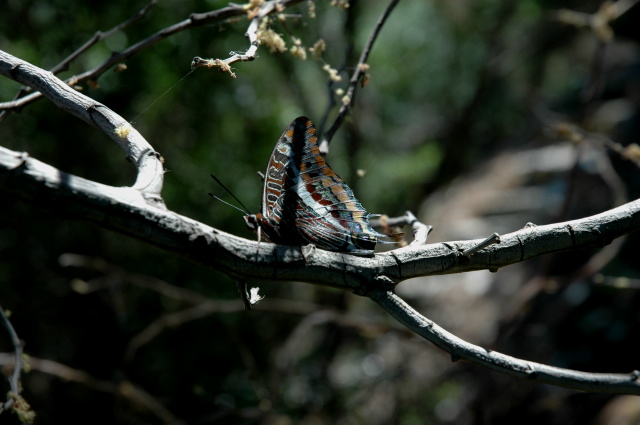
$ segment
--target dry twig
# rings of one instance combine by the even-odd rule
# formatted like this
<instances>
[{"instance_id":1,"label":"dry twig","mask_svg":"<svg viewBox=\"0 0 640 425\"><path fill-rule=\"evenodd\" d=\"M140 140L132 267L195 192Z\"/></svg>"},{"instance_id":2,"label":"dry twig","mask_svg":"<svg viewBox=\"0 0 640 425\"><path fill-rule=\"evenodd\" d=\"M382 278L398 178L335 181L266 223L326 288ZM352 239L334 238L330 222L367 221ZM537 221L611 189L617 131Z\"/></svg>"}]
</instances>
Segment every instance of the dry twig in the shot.
<instances>
[{"instance_id":1,"label":"dry twig","mask_svg":"<svg viewBox=\"0 0 640 425\"><path fill-rule=\"evenodd\" d=\"M613 39L613 31L609 25L638 3L638 0L620 0L615 2L611 1L604 1L596 12L592 14L585 13L567 9L562 9L558 10L552 15L554 19L565 24L572 25L581 28L587 28L591 29L601 42L608 43Z\"/></svg>"},{"instance_id":2,"label":"dry twig","mask_svg":"<svg viewBox=\"0 0 640 425\"><path fill-rule=\"evenodd\" d=\"M6 77L36 89L53 102L56 106L95 127L101 130L125 152L128 158L136 167L138 172L136 181L131 188L135 190L128 196L141 196L145 201L159 208L164 208L164 202L160 195L162 189L164 176L163 159L144 138L140 133L136 130L123 118L106 106L78 92L70 87L51 73L0 50L0 74ZM20 154L19 158L24 159L24 155Z\"/></svg>"},{"instance_id":3,"label":"dry twig","mask_svg":"<svg viewBox=\"0 0 640 425\"><path fill-rule=\"evenodd\" d=\"M118 395L129 401L132 405L142 407L150 413L154 415L167 424L182 425L184 422L171 413L158 399L138 386L127 380L116 382L101 380L85 372L51 360L31 357L29 359L31 370L54 376L65 381L80 384L96 391L109 393ZM15 364L13 357L5 353L0 353L0 365L5 366L11 366Z\"/></svg>"},{"instance_id":4,"label":"dry twig","mask_svg":"<svg viewBox=\"0 0 640 425\"><path fill-rule=\"evenodd\" d=\"M230 65L242 61L251 61L255 60L258 48L260 44L258 37L258 32L262 21L270 14L276 12L280 12L288 6L290 6L303 0L274 0L259 4L260 2L246 11L251 20L250 24L245 34L249 41L250 47L245 53L231 52L229 58L223 59L204 59L200 57L194 57L191 63L191 67L197 67L218 68L223 72L228 72L234 79L236 75L232 70Z\"/></svg>"},{"instance_id":5,"label":"dry twig","mask_svg":"<svg viewBox=\"0 0 640 425\"><path fill-rule=\"evenodd\" d=\"M380 32L386 21L400 0L392 0L378 20L363 49L350 80L347 90L337 116L330 128L320 137L320 151L324 154L328 153L329 144L332 138L344 121L355 101L356 93L358 84L368 70L367 59Z\"/></svg>"},{"instance_id":6,"label":"dry twig","mask_svg":"<svg viewBox=\"0 0 640 425\"><path fill-rule=\"evenodd\" d=\"M0 317L4 326L8 332L14 349L13 356L13 370L8 379L10 390L7 394L8 396L6 401L0 404L0 415L4 410L11 411L17 414L21 422L26 423L32 423L35 417L35 413L31 410L29 405L21 395L22 386L21 383L21 372L23 368L23 344L20 340L14 328L9 319L7 312L0 306Z\"/></svg>"}]
</instances>

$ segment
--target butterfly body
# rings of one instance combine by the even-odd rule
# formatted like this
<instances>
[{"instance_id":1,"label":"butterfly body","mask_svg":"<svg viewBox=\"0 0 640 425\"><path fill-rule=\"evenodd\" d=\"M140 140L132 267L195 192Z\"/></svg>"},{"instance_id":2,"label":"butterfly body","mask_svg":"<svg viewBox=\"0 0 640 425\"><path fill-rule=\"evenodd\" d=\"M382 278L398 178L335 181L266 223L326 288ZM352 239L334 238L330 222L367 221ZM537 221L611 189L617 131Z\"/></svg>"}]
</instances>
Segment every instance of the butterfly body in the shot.
<instances>
[{"instance_id":1,"label":"butterfly body","mask_svg":"<svg viewBox=\"0 0 640 425\"><path fill-rule=\"evenodd\" d=\"M323 249L350 253L360 255L371 255L379 237L386 236L372 230L368 220L372 215L367 212L344 181L330 168L320 153L314 125L307 117L298 117L287 127L278 141L270 158L264 178L261 213L244 216L247 226L275 243L294 245L312 244Z\"/></svg>"}]
</instances>

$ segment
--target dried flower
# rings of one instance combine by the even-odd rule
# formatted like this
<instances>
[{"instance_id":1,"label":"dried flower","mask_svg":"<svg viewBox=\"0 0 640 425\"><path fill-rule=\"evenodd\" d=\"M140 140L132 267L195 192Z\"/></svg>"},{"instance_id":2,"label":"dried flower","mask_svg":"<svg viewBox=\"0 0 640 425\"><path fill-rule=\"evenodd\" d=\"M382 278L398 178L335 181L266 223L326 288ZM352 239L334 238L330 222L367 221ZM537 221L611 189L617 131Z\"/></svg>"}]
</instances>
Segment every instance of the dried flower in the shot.
<instances>
[{"instance_id":1,"label":"dried flower","mask_svg":"<svg viewBox=\"0 0 640 425\"><path fill-rule=\"evenodd\" d=\"M324 40L323 39L319 39L309 50L312 54L313 59L317 60L321 59L322 55L326 48L326 45Z\"/></svg>"},{"instance_id":2,"label":"dried flower","mask_svg":"<svg viewBox=\"0 0 640 425\"><path fill-rule=\"evenodd\" d=\"M312 1L308 1L308 14L309 18L314 19L316 18L316 13L315 3Z\"/></svg>"},{"instance_id":3,"label":"dried flower","mask_svg":"<svg viewBox=\"0 0 640 425\"><path fill-rule=\"evenodd\" d=\"M282 38L281 35L270 29L263 30L258 30L257 37L261 44L263 44L268 48L271 53L278 52L283 52L287 50L285 42Z\"/></svg>"},{"instance_id":4,"label":"dried flower","mask_svg":"<svg viewBox=\"0 0 640 425\"><path fill-rule=\"evenodd\" d=\"M349 8L349 1L347 0L332 0L331 2L331 6L337 7L345 10Z\"/></svg>"},{"instance_id":5,"label":"dried flower","mask_svg":"<svg viewBox=\"0 0 640 425\"><path fill-rule=\"evenodd\" d=\"M124 124L124 125L119 126L114 130L117 136L123 139L127 137L131 130L131 128L128 124Z\"/></svg>"},{"instance_id":6,"label":"dried flower","mask_svg":"<svg viewBox=\"0 0 640 425\"><path fill-rule=\"evenodd\" d=\"M331 81L335 82L339 82L343 79L342 78L339 74L338 76L338 71L335 69L330 67L330 65L326 64L325 64L322 69L328 73L331 80Z\"/></svg>"},{"instance_id":7,"label":"dried flower","mask_svg":"<svg viewBox=\"0 0 640 425\"><path fill-rule=\"evenodd\" d=\"M306 51L302 45L301 41L300 39L296 37L292 37L293 46L290 48L290 52L291 52L293 56L297 57L303 60L306 60Z\"/></svg>"}]
</instances>

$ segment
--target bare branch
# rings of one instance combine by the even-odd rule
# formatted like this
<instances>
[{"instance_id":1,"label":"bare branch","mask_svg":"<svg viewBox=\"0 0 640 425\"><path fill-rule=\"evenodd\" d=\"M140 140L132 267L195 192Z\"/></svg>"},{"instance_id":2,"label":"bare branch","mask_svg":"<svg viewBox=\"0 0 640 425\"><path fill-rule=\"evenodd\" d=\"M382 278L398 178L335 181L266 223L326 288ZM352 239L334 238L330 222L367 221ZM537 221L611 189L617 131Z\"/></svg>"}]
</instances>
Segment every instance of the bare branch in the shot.
<instances>
[{"instance_id":1,"label":"bare branch","mask_svg":"<svg viewBox=\"0 0 640 425\"><path fill-rule=\"evenodd\" d=\"M298 323L291 333L286 339L276 356L278 369L284 373L295 365L295 361L300 357L301 345L304 345L304 335L308 334L313 327L320 326L330 323L346 328L357 329L363 335L373 338L381 334L390 331L389 326L381 321L375 321L368 317L354 317L329 308L323 308L319 307L314 311L308 312ZM406 332L406 334L412 336L411 332Z\"/></svg>"},{"instance_id":2,"label":"bare branch","mask_svg":"<svg viewBox=\"0 0 640 425\"><path fill-rule=\"evenodd\" d=\"M456 273L485 269L491 271L541 255L573 249L599 247L609 244L613 239L640 228L640 199L600 214L576 220L540 226L532 225L500 237L501 242L486 248L467 258L461 252L480 243L483 239L412 246L378 254L370 258L325 251L317 249L305 259L299 247L259 243L231 235L170 211L154 207L146 203L140 192L131 188L115 188L68 174L25 155L0 147L0 191L10 193L68 216L87 220L104 228L118 231L142 240L155 246L224 272L236 279L279 281L301 281L356 291L364 290L369 285L384 282L395 284L413 277Z\"/></svg>"},{"instance_id":3,"label":"bare branch","mask_svg":"<svg viewBox=\"0 0 640 425\"><path fill-rule=\"evenodd\" d=\"M98 31L83 45L57 65L50 70L54 75L69 69L69 64L72 62L94 45L127 27L142 18L159 0L153 0L137 13L125 21L106 31ZM18 109L43 95L39 92L30 95L30 100L24 98L25 94L32 92L32 87L23 87L18 92L13 100L9 102L0 102L0 122L9 109ZM73 77L67 81L70 85L77 84L78 80Z\"/></svg>"},{"instance_id":4,"label":"bare branch","mask_svg":"<svg viewBox=\"0 0 640 425\"><path fill-rule=\"evenodd\" d=\"M230 4L229 6L214 11L203 13L194 13L184 20L161 30L120 52L114 54L97 67L65 80L65 83L75 85L87 80L95 80L112 67L164 39L186 30L243 15L247 12L242 5ZM303 0L273 0L263 6L256 19L261 20L265 16L301 2ZM0 103L0 110L21 108L43 96L40 92L36 92L9 102ZM130 19L136 19L142 12L146 13L146 8ZM146 6L150 7L153 2Z\"/></svg>"},{"instance_id":5,"label":"bare branch","mask_svg":"<svg viewBox=\"0 0 640 425\"><path fill-rule=\"evenodd\" d=\"M547 120L546 124L550 132L560 138L568 140L575 143L581 143L585 142L604 147L620 156L620 157L633 163L636 167L640 168L640 146L634 143L624 146L612 140L604 135L587 131L576 125L566 122L562 122Z\"/></svg>"},{"instance_id":6,"label":"bare branch","mask_svg":"<svg viewBox=\"0 0 640 425\"><path fill-rule=\"evenodd\" d=\"M149 10L156 4L158 0L153 0L145 6L133 16L127 20L106 31L97 31L94 36L60 63L50 70L53 74L57 74L68 69L70 63L94 45L119 31L136 22L149 12Z\"/></svg>"},{"instance_id":7,"label":"bare branch","mask_svg":"<svg viewBox=\"0 0 640 425\"><path fill-rule=\"evenodd\" d=\"M162 315L152 322L147 327L132 338L127 347L125 355L126 360L131 361L139 349L155 338L167 328L174 328L191 321L203 318L215 313L226 313L243 311L246 308L236 300L228 301L221 301L209 300L195 306Z\"/></svg>"},{"instance_id":8,"label":"bare branch","mask_svg":"<svg viewBox=\"0 0 640 425\"><path fill-rule=\"evenodd\" d=\"M0 404L0 414L4 411L13 410L19 417L21 422L32 423L36 414L31 410L29 405L20 394L22 389L20 378L23 365L22 356L23 358L23 345L9 319L7 312L0 306L0 317L9 334L14 349L13 358L14 356L13 370L8 379L10 387L8 394L8 400Z\"/></svg>"},{"instance_id":9,"label":"bare branch","mask_svg":"<svg viewBox=\"0 0 640 425\"><path fill-rule=\"evenodd\" d=\"M189 303L195 305L211 301L210 298L188 289L170 284L163 280L142 274L134 273L110 263L101 258L90 257L78 254L68 253L64 253L57 259L60 266L65 268L69 267L82 268L98 272L103 276L109 277L106 284L102 284L98 283L93 279L89 281L81 281L81 284L73 285L73 289L82 294L87 294L104 288L113 286L114 281L130 284L137 287L154 291L163 296L177 301Z\"/></svg>"},{"instance_id":10,"label":"bare branch","mask_svg":"<svg viewBox=\"0 0 640 425\"><path fill-rule=\"evenodd\" d=\"M478 348L445 332L431 322L405 308L405 304L391 293L377 288L389 288L411 277L445 274L484 269L496 271L501 267L552 252L605 245L615 238L640 228L640 199L603 213L582 219L542 226L532 225L501 237L501 243L487 247L466 258L462 253L483 241L460 241L403 248L366 258L316 249L305 258L298 247L253 242L233 236L167 210L156 208L146 203L140 192L131 188L114 188L67 174L27 156L0 147L0 190L46 206L68 216L84 219L105 228L118 231L145 241L155 246L224 272L237 279L301 281L340 288L371 297L404 324L458 357L476 361L491 368L520 377L584 390L638 394L635 374L625 375L589 374L527 362Z\"/></svg>"},{"instance_id":11,"label":"bare branch","mask_svg":"<svg viewBox=\"0 0 640 425\"><path fill-rule=\"evenodd\" d=\"M0 50L0 74L40 91L58 107L104 132L112 140L117 143L126 154L128 159L137 167L138 173L136 181L132 188L139 190L149 202L153 202L156 206L165 207L160 194L162 189L164 170L161 157L143 137L128 122L106 106L74 90L51 73Z\"/></svg>"},{"instance_id":12,"label":"bare branch","mask_svg":"<svg viewBox=\"0 0 640 425\"><path fill-rule=\"evenodd\" d=\"M57 65L50 70L54 75L67 70L71 62L76 59L94 45L142 18L157 2L157 0L153 0L137 13L127 20L105 32L97 31L92 38ZM0 102L0 120L1 122L8 110L20 108L26 103L22 100L24 96L32 91L32 87L22 87L15 96L13 101L7 102ZM42 96L38 91L33 98ZM68 83L77 82L72 78Z\"/></svg>"},{"instance_id":13,"label":"bare branch","mask_svg":"<svg viewBox=\"0 0 640 425\"><path fill-rule=\"evenodd\" d=\"M129 284L154 291L163 296L191 304L190 307L161 315L130 340L124 358L130 361L141 347L148 343L168 328L175 328L191 321L200 319L216 313L228 313L242 311L243 306L238 300L213 300L203 295L185 288L176 286L159 279L131 272L109 263L102 259L75 254L67 253L60 256L59 263L62 267L76 267L89 269L103 274L103 276L86 281L76 281L72 282L73 289L82 294L90 293L98 290L107 289L119 284ZM325 307L315 304L300 301L269 298L261 302L257 309L264 311L276 311L291 314L298 314L309 315L320 310L327 311ZM336 320L348 326L353 326L353 319L348 319L334 311ZM366 327L363 319L361 327ZM247 299L246 303L251 303L251 299Z\"/></svg>"},{"instance_id":14,"label":"bare branch","mask_svg":"<svg viewBox=\"0 0 640 425\"><path fill-rule=\"evenodd\" d=\"M391 291L373 290L366 295L377 303L398 321L422 337L434 343L438 347L451 354L453 361L462 359L474 362L503 373L525 379L584 391L608 393L619 393L640 395L640 372L636 371L626 374L590 373L555 367L519 359L474 345L463 340L448 332L430 320L421 315Z\"/></svg>"},{"instance_id":15,"label":"bare branch","mask_svg":"<svg viewBox=\"0 0 640 425\"><path fill-rule=\"evenodd\" d=\"M585 27L590 28L603 44L610 42L613 38L613 31L609 25L638 3L638 0L620 0L616 2L604 1L596 12L592 14L584 13L566 9L562 9L555 11L552 16L557 21L580 28Z\"/></svg>"},{"instance_id":16,"label":"bare branch","mask_svg":"<svg viewBox=\"0 0 640 425\"><path fill-rule=\"evenodd\" d=\"M68 84L78 84L86 80L94 80L98 78L105 72L115 65L129 58L164 39L186 30L199 26L209 24L242 15L246 13L244 9L241 5L231 5L224 8L209 12L191 14L187 19L163 29L157 32L120 52L115 53L102 63L96 67L81 74L77 75L64 81ZM40 98L43 94L36 92L14 101L4 103L0 103L0 109L12 109L22 107Z\"/></svg>"},{"instance_id":17,"label":"bare branch","mask_svg":"<svg viewBox=\"0 0 640 425\"><path fill-rule=\"evenodd\" d=\"M320 144L320 149L321 153L326 154L328 150L329 143L336 132L342 124L347 114L355 101L357 86L361 79L368 70L367 59L380 32L384 24L399 1L400 0L392 0L384 12L379 18L374 29L371 34L363 50L350 80L348 88L337 116L333 124L322 136Z\"/></svg>"},{"instance_id":18,"label":"bare branch","mask_svg":"<svg viewBox=\"0 0 640 425\"><path fill-rule=\"evenodd\" d=\"M316 249L306 255L297 247L252 242L226 233L163 208L159 194L162 187L162 169L160 157L143 138L120 117L104 106L78 93L49 73L0 51L0 73L40 91L58 106L102 130L121 146L138 167L138 178L133 188L114 188L64 173L25 154L0 148L0 190L57 211L65 215L86 220L104 228L117 231L223 272L238 280L300 281L340 288L370 297L407 327L452 354L454 359L463 358L514 376L582 390L639 394L638 371L627 375L585 373L528 362L486 350L461 340L415 312L390 290L408 278L486 269L492 271L537 256L560 251L603 246L620 236L640 228L640 199L591 217L543 226L529 226L501 237L499 244L490 244L493 240L458 241L425 245L426 237L419 244L366 258ZM381 18L363 51L350 83L346 99L334 124L323 140L327 145L354 102L357 85L366 71L366 60L379 31L399 0L393 0ZM202 303L192 308L161 317L132 341L134 351L168 326L184 323L219 309L220 305ZM155 35L126 50L134 55L136 46L147 46L182 29L178 23L154 40ZM268 2L273 6L296 3L292 0ZM246 12L245 7L229 6L231 13ZM249 25L257 25L262 17L259 13ZM240 309L240 303L236 301L230 309ZM148 202L150 194L157 204ZM104 71L97 68L95 76Z\"/></svg>"},{"instance_id":19,"label":"bare branch","mask_svg":"<svg viewBox=\"0 0 640 425\"><path fill-rule=\"evenodd\" d=\"M167 424L183 424L184 422L175 416L156 398L138 386L129 381L116 382L100 380L85 372L48 359L42 359L34 357L30 357L30 366L33 371L38 371L61 379L68 382L73 382L79 384L96 391L117 394L136 406L141 406L156 416ZM5 366L9 366L14 365L12 357L6 353L0 353L0 365Z\"/></svg>"},{"instance_id":20,"label":"bare branch","mask_svg":"<svg viewBox=\"0 0 640 425\"><path fill-rule=\"evenodd\" d=\"M260 44L258 37L258 30L263 19L272 13L276 12L280 12L288 7L303 0L273 0L257 6L253 9L247 9L247 15L253 17L247 30L244 36L249 39L250 47L245 53L231 52L229 58L223 59L204 59L200 57L195 57L191 63L191 67L205 67L210 68L214 67L219 68L223 72L228 72L234 79L236 75L229 66L234 63L242 61L251 61L255 60L258 48Z\"/></svg>"},{"instance_id":21,"label":"bare branch","mask_svg":"<svg viewBox=\"0 0 640 425\"><path fill-rule=\"evenodd\" d=\"M0 305L0 317L2 320L4 326L8 332L14 349L15 361L15 367L9 379L10 389L16 394L20 394L20 375L22 367L22 355L23 351L22 344L7 315L8 314ZM7 403L11 403L9 400L5 405L6 408L10 408L10 406L6 406Z\"/></svg>"},{"instance_id":22,"label":"bare branch","mask_svg":"<svg viewBox=\"0 0 640 425\"><path fill-rule=\"evenodd\" d=\"M223 72L228 72L234 79L236 76L229 66L238 61L252 61L255 59L259 43L257 35L260 19L256 18L251 21L251 23L245 35L249 40L250 44L250 48L243 54L232 52L232 56L224 60L218 59L205 59L198 57L196 57L192 60L191 67L206 67L210 68L215 67L219 68Z\"/></svg>"},{"instance_id":23,"label":"bare branch","mask_svg":"<svg viewBox=\"0 0 640 425\"><path fill-rule=\"evenodd\" d=\"M237 238L173 213L153 208L142 202L133 203L125 202L128 189L112 189L112 196L95 204L95 197L80 190L87 183L80 185L75 177L65 176L68 186L58 187L53 179L38 172L42 167L33 159L22 159L20 169L33 180L23 181L18 169L0 175L0 184L8 173L8 180L30 188L27 193L37 194L33 200L52 203L51 194L60 202L54 206L67 214L82 211L83 217L102 225L148 241L154 245L182 255L227 273L237 278L275 280L294 280L339 287L369 295L408 327L454 355L512 375L582 390L638 394L636 375L592 374L551 367L521 360L479 348L458 339L412 311L404 308L405 304L392 294L377 290L366 290L373 285L391 285L408 278L421 275L451 273L482 268L496 269L534 256L566 249L602 245L619 235L640 227L640 200L599 215L580 220L546 226L529 226L517 232L503 236L500 244L474 253L470 258L461 254L481 241L470 241L428 245L417 248L400 249L368 259L318 250L305 261L297 248L262 243L256 248L256 243ZM131 342L129 356L168 326L174 326L221 310L219 304L211 302L161 317ZM235 312L243 307L237 301L227 306ZM108 221L102 220L98 211L112 219ZM74 195L67 198L63 194L68 191ZM103 197L108 190L97 190ZM47 189L34 190L34 185Z\"/></svg>"}]
</instances>

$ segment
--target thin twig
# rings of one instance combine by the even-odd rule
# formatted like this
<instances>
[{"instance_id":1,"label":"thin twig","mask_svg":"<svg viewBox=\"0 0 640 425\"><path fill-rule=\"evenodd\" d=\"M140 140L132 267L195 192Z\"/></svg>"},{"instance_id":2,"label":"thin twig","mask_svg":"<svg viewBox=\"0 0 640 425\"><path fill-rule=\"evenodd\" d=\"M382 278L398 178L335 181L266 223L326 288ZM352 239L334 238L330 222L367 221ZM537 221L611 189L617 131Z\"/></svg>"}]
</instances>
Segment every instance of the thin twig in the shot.
<instances>
[{"instance_id":1,"label":"thin twig","mask_svg":"<svg viewBox=\"0 0 640 425\"><path fill-rule=\"evenodd\" d=\"M623 159L632 162L636 167L640 168L640 147L637 143L632 143L625 147L619 143L614 141L602 134L589 132L574 124L555 120L552 118L546 118L543 113L538 115L548 127L549 131L555 136L576 143L588 142L597 145L602 146L618 155Z\"/></svg>"},{"instance_id":2,"label":"thin twig","mask_svg":"<svg viewBox=\"0 0 640 425\"><path fill-rule=\"evenodd\" d=\"M230 76L235 79L236 75L229 66L237 62L243 62L255 60L260 42L258 38L258 33L262 20L272 13L276 12L280 12L289 6L303 0L292 1L274 0L265 3L253 10L247 10L248 16L254 16L251 20L250 24L244 36L249 39L250 47L245 53L231 52L229 57L225 59L204 59L200 57L194 57L191 63L191 67L197 67L218 68L223 72L229 72Z\"/></svg>"},{"instance_id":3,"label":"thin twig","mask_svg":"<svg viewBox=\"0 0 640 425\"><path fill-rule=\"evenodd\" d=\"M376 337L389 331L391 326L381 321L373 320L368 316L357 317L334 310L334 309L318 307L316 311L310 312L303 317L289 335L279 349L275 357L277 360L276 367L282 372L289 370L300 356L301 351L305 351L307 342L304 337L308 334L313 327L320 326L330 323L337 325L344 328L357 330L359 334L367 338L375 339ZM406 332L407 335L413 335L409 332Z\"/></svg>"},{"instance_id":4,"label":"thin twig","mask_svg":"<svg viewBox=\"0 0 640 425\"><path fill-rule=\"evenodd\" d=\"M427 241L428 236L433 229L433 227L420 222L411 211L406 211L403 216L395 217L387 217L383 220L379 219L374 219L370 220L370 224L374 227L388 227L408 225L411 226L414 234L414 240L409 244L412 246L424 245Z\"/></svg>"},{"instance_id":5,"label":"thin twig","mask_svg":"<svg viewBox=\"0 0 640 425\"><path fill-rule=\"evenodd\" d=\"M78 84L87 80L95 80L115 65L131 57L145 49L167 38L186 30L240 16L245 15L246 11L242 5L229 4L231 5L217 10L204 13L194 13L184 20L160 30L143 40L111 56L101 64L94 68L64 81L68 84ZM36 92L15 101L0 103L0 110L5 109L14 109L23 107L32 102L42 97L40 93ZM278 7L286 8L302 1L303 0L277 0ZM273 8L270 13L274 12L276 8Z\"/></svg>"},{"instance_id":6,"label":"thin twig","mask_svg":"<svg viewBox=\"0 0 640 425\"><path fill-rule=\"evenodd\" d=\"M10 410L13 406L17 397L19 396L21 391L20 387L20 377L22 366L23 345L19 338L4 309L0 305L0 316L4 326L9 333L14 350L14 366L12 374L8 378L10 389L12 396L8 397L7 401L0 405L0 414L4 410Z\"/></svg>"},{"instance_id":7,"label":"thin twig","mask_svg":"<svg viewBox=\"0 0 640 425\"><path fill-rule=\"evenodd\" d=\"M215 313L225 313L238 312L243 310L244 306L236 300L229 301L219 300L220 301L209 300L198 305L174 312L164 314L153 321L143 330L134 336L130 341L125 352L125 359L130 362L140 349L154 339L168 328L174 328L195 320L203 318Z\"/></svg>"},{"instance_id":8,"label":"thin twig","mask_svg":"<svg viewBox=\"0 0 640 425\"><path fill-rule=\"evenodd\" d=\"M160 279L146 275L135 273L105 261L104 259L91 257L78 254L68 253L64 253L58 259L58 264L62 267L80 267L98 272L109 278L109 283L112 287L114 281L119 282L154 291L165 297L195 305L206 302L211 301L211 299L194 291L185 288L172 285ZM93 281L83 282L83 287L81 293L86 294L94 291L98 289L102 289L107 285L95 285Z\"/></svg>"},{"instance_id":9,"label":"thin twig","mask_svg":"<svg viewBox=\"0 0 640 425\"><path fill-rule=\"evenodd\" d=\"M92 38L57 65L50 70L54 75L67 70L70 63L76 59L94 45L142 18L159 0L153 0L129 19L104 32L98 30ZM22 86L12 101L0 103L0 123L10 109L18 109L26 103L20 100L27 94L34 90L30 87ZM75 84L76 80L72 78L68 81Z\"/></svg>"},{"instance_id":10,"label":"thin twig","mask_svg":"<svg viewBox=\"0 0 640 425\"><path fill-rule=\"evenodd\" d=\"M194 57L191 63L191 67L206 67L210 68L215 67L219 68L223 72L228 72L233 78L237 77L231 69L230 65L240 61L251 61L255 60L258 48L260 44L257 35L261 20L267 15L267 9L270 11L275 8L275 2L270 2L263 5L255 18L251 20L250 24L244 36L249 39L250 47L244 54L236 52L231 52L231 56L226 59L204 59L200 57Z\"/></svg>"},{"instance_id":11,"label":"thin twig","mask_svg":"<svg viewBox=\"0 0 640 425\"><path fill-rule=\"evenodd\" d=\"M351 77L348 88L337 116L334 122L331 126L322 136L320 146L320 151L325 155L328 151L328 147L332 138L344 121L347 114L354 103L358 84L363 76L365 75L368 69L366 62L376 40L384 24L399 1L400 0L392 0L384 12L379 18L373 31L364 47L354 71Z\"/></svg>"},{"instance_id":12,"label":"thin twig","mask_svg":"<svg viewBox=\"0 0 640 425\"><path fill-rule=\"evenodd\" d=\"M575 26L579 28L585 27L591 29L601 42L607 43L611 41L614 35L612 30L610 24L621 16L638 3L638 0L620 0L615 2L609 1L604 1L596 12L592 14L585 13L567 9L561 9L556 11L551 15L554 19L562 23Z\"/></svg>"},{"instance_id":13,"label":"thin twig","mask_svg":"<svg viewBox=\"0 0 640 425\"><path fill-rule=\"evenodd\" d=\"M260 19L256 18L251 21L251 22L245 35L249 40L250 44L250 48L243 54L235 52L227 59L205 59L198 57L193 58L191 65L191 67L206 67L210 68L215 67L219 68L223 72L228 72L234 79L236 75L231 69L230 65L239 61L253 61L256 57L257 50L260 44L257 37L258 27L259 29Z\"/></svg>"},{"instance_id":14,"label":"thin twig","mask_svg":"<svg viewBox=\"0 0 640 425\"><path fill-rule=\"evenodd\" d=\"M184 424L184 421L174 415L156 398L146 391L131 382L126 380L118 382L101 380L85 372L48 359L42 359L34 357L30 357L29 362L32 371L36 371L57 377L67 382L73 382L87 387L93 390L117 395L129 401L132 405L144 408L167 424ZM0 353L0 366L6 366L15 365L14 360L5 353Z\"/></svg>"},{"instance_id":15,"label":"thin twig","mask_svg":"<svg viewBox=\"0 0 640 425\"><path fill-rule=\"evenodd\" d=\"M54 74L67 70L70 63L94 45L119 31L136 22L149 12L149 10L156 4L158 0L153 0L134 15L127 20L104 32L100 31L97 31L92 38L66 58L60 63L50 70Z\"/></svg>"},{"instance_id":16,"label":"thin twig","mask_svg":"<svg viewBox=\"0 0 640 425\"><path fill-rule=\"evenodd\" d=\"M334 88L338 82L342 81L341 73L346 72L348 66L352 61L351 59L353 54L355 41L355 29L356 25L355 8L349 7L346 11L346 17L344 27L345 36L344 61L340 67L336 70L328 66L328 68L323 67L323 70L328 71L328 75L326 88L328 97L328 102L323 114L318 124L318 134L323 135L330 115L337 103L337 93Z\"/></svg>"}]
</instances>

